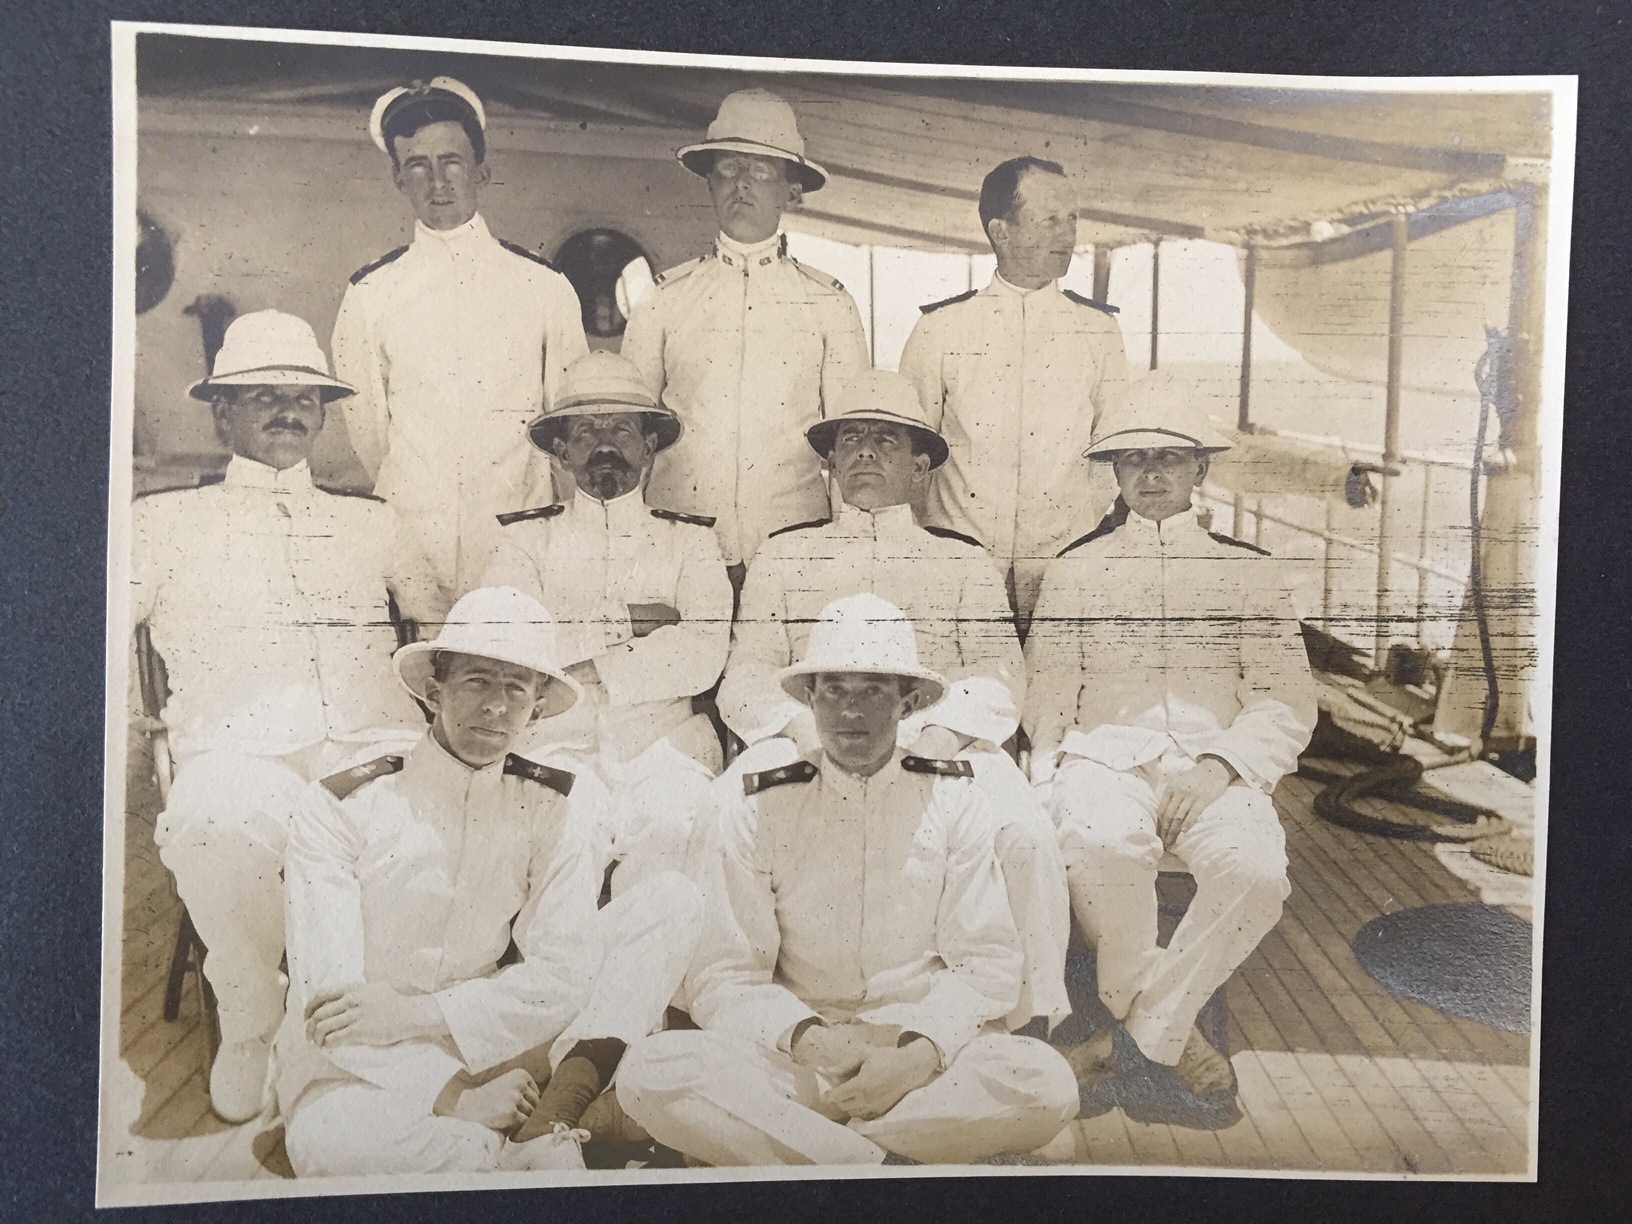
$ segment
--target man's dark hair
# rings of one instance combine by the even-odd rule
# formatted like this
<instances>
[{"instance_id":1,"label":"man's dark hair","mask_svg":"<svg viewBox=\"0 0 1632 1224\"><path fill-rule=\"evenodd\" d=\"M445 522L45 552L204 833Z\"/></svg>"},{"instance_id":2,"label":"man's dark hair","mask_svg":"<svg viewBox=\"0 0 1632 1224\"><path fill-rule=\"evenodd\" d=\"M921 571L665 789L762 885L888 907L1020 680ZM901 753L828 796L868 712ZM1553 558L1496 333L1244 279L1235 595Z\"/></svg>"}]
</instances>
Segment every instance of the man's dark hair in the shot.
<instances>
[{"instance_id":1,"label":"man's dark hair","mask_svg":"<svg viewBox=\"0 0 1632 1224\"><path fill-rule=\"evenodd\" d=\"M1012 220L1016 208L1018 186L1025 173L1033 170L1065 178L1065 172L1061 164L1027 155L1005 161L988 173L983 181L978 207L982 230L989 235L989 224L994 219Z\"/></svg>"},{"instance_id":2,"label":"man's dark hair","mask_svg":"<svg viewBox=\"0 0 1632 1224\"><path fill-rule=\"evenodd\" d=\"M394 169L400 169L395 143L396 138L411 136L424 127L437 122L458 122L470 141L478 166L485 161L485 134L472 109L463 100L443 94L434 93L411 99L390 110L383 121L381 129Z\"/></svg>"}]
</instances>

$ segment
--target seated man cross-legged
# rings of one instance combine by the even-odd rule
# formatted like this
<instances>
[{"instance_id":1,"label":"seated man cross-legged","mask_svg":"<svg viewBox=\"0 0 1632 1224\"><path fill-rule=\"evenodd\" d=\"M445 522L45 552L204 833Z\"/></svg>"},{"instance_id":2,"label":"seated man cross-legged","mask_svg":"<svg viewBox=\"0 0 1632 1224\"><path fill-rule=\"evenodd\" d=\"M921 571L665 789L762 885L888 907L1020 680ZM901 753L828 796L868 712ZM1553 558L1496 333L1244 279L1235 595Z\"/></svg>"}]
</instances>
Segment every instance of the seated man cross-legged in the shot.
<instances>
[{"instance_id":1,"label":"seated man cross-legged","mask_svg":"<svg viewBox=\"0 0 1632 1224\"><path fill-rule=\"evenodd\" d=\"M1206 477L1210 455L1230 445L1208 423L1193 389L1152 377L1107 411L1087 456L1112 464L1126 508L1063 552L1047 569L1026 650L1029 682L1025 726L1033 741L1032 775L1057 823L1074 913L1097 957L1099 996L1148 1060L1171 1067L1198 1097L1230 1090L1232 1069L1194 1025L1200 1009L1276 924L1289 889L1283 831L1270 795L1308 742L1315 722L1314 687L1279 565L1260 549L1204 530L1191 507L1192 493ZM1182 860L1196 880L1197 893L1165 949L1158 945L1157 875L1167 850ZM1116 1073L1114 1025L1070 1053L1084 1087Z\"/></svg>"},{"instance_id":2,"label":"seated man cross-legged","mask_svg":"<svg viewBox=\"0 0 1632 1224\"><path fill-rule=\"evenodd\" d=\"M661 1142L709 1165L878 1164L890 1153L920 1161L957 1162L1044 1145L1076 1114L1078 1089L1065 1058L1042 1041L1008 1034L1002 1022L1019 996L1022 954L995 852L991 803L966 761L916 758L896 747L898 722L946 692L945 680L919 664L911 622L892 604L865 593L830 603L812 631L805 659L781 672L784 690L811 706L820 747L790 765L743 777L740 796L726 796L703 871L710 912L690 990L700 1031L665 1031L632 1047L621 1069L617 1096L628 1114Z\"/></svg>"},{"instance_id":3,"label":"seated man cross-legged","mask_svg":"<svg viewBox=\"0 0 1632 1224\"><path fill-rule=\"evenodd\" d=\"M508 752L529 720L561 713L577 699L578 687L555 663L552 620L544 607L512 588L483 588L459 601L436 640L402 647L394 660L403 684L435 713L432 728L405 755L379 757L313 784L291 826L286 861L290 1000L276 1044L276 1091L291 1164L300 1177L583 1167L579 1119L610 1080L625 1047L658 1026L695 952L704 907L696 886L676 872L658 873L597 911L600 874L586 833L567 811L572 776ZM500 968L513 938L521 959Z\"/></svg>"}]
</instances>

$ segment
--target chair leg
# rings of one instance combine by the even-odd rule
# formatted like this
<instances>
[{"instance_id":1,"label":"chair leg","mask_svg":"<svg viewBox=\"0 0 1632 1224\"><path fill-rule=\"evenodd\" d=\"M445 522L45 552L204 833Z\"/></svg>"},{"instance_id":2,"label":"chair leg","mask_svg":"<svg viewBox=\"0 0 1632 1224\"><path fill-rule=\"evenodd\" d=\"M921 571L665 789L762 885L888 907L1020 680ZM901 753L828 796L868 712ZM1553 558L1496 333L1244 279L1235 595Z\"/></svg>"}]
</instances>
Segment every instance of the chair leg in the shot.
<instances>
[{"instance_id":1,"label":"chair leg","mask_svg":"<svg viewBox=\"0 0 1632 1224\"><path fill-rule=\"evenodd\" d=\"M192 959L194 946L198 939L189 914L183 907L172 955L164 998L163 1017L168 1022L173 1022L178 1018L183 984Z\"/></svg>"}]
</instances>

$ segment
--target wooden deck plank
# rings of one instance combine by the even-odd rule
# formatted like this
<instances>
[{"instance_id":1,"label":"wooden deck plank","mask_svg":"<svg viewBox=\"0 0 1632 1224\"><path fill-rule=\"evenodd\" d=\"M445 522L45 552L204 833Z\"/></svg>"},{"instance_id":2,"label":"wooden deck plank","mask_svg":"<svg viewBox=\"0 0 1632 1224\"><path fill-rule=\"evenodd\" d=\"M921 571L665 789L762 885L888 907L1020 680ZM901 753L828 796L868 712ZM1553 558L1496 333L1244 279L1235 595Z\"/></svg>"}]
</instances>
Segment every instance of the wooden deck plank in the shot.
<instances>
[{"instance_id":1,"label":"wooden deck plank","mask_svg":"<svg viewBox=\"0 0 1632 1224\"><path fill-rule=\"evenodd\" d=\"M1356 1148L1299 1063L1295 1053L1270 1052L1259 1055L1259 1061L1269 1079L1274 1083L1281 1101L1294 1117L1300 1130L1317 1155L1320 1168L1332 1171L1356 1171L1368 1167L1363 1156Z\"/></svg>"},{"instance_id":2,"label":"wooden deck plank","mask_svg":"<svg viewBox=\"0 0 1632 1224\"><path fill-rule=\"evenodd\" d=\"M1237 1076L1241 1106L1252 1118L1256 1129L1268 1150L1280 1159L1280 1167L1304 1170L1319 1170L1325 1167L1291 1110L1282 1099L1277 1083L1268 1073L1262 1061L1264 1056L1251 1050L1238 1055L1232 1060Z\"/></svg>"},{"instance_id":3,"label":"wooden deck plank","mask_svg":"<svg viewBox=\"0 0 1632 1224\"><path fill-rule=\"evenodd\" d=\"M1182 1166L1179 1149L1172 1135L1172 1128L1164 1124L1143 1123L1130 1119L1124 1119L1130 1144L1140 1164L1161 1167Z\"/></svg>"},{"instance_id":4,"label":"wooden deck plank","mask_svg":"<svg viewBox=\"0 0 1632 1224\"><path fill-rule=\"evenodd\" d=\"M1368 1103L1348 1077L1335 1055L1309 1053L1292 1055L1321 1100L1329 1109L1362 1160L1362 1167L1373 1170L1382 1169L1405 1170L1403 1153L1386 1126L1372 1111Z\"/></svg>"},{"instance_id":5,"label":"wooden deck plank","mask_svg":"<svg viewBox=\"0 0 1632 1224\"><path fill-rule=\"evenodd\" d=\"M1144 1163L1133 1147L1128 1134L1126 1119L1119 1108L1094 1117L1078 1120L1075 1124L1077 1135L1077 1162L1098 1165L1139 1165Z\"/></svg>"},{"instance_id":6,"label":"wooden deck plank","mask_svg":"<svg viewBox=\"0 0 1632 1224\"><path fill-rule=\"evenodd\" d=\"M1463 1126L1474 1138L1498 1169L1520 1171L1524 1166L1527 1147L1524 1133L1525 1121L1521 1113L1495 1110L1476 1087L1463 1075L1458 1065L1440 1060L1417 1061L1417 1069L1433 1087L1440 1100L1449 1106Z\"/></svg>"},{"instance_id":7,"label":"wooden deck plank","mask_svg":"<svg viewBox=\"0 0 1632 1224\"><path fill-rule=\"evenodd\" d=\"M1456 1171L1467 1173L1494 1171L1486 1168L1482 1150L1450 1106L1442 1100L1419 1068L1418 1059L1377 1059L1377 1065L1419 1121L1449 1155Z\"/></svg>"},{"instance_id":8,"label":"wooden deck plank","mask_svg":"<svg viewBox=\"0 0 1632 1224\"><path fill-rule=\"evenodd\" d=\"M1406 1171L1425 1173L1459 1172L1457 1153L1452 1149L1448 1149L1422 1121L1373 1058L1345 1056L1338 1061L1348 1079L1373 1115L1385 1128L1400 1154Z\"/></svg>"}]
</instances>

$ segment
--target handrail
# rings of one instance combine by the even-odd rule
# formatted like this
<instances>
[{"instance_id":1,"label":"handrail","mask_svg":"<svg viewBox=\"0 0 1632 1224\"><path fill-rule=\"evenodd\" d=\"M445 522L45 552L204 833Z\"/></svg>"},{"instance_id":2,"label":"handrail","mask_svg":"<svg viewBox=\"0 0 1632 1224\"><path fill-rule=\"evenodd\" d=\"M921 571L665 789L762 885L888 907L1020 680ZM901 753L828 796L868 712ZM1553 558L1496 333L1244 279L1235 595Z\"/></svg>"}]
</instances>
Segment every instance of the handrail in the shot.
<instances>
[{"instance_id":1,"label":"handrail","mask_svg":"<svg viewBox=\"0 0 1632 1224\"><path fill-rule=\"evenodd\" d=\"M1316 447L1323 447L1380 456L1384 455L1384 448L1378 445L1356 442L1333 435L1319 435L1298 431L1280 429L1255 423L1246 432L1251 436L1278 437ZM1472 469L1471 461L1433 452L1401 450L1396 453L1396 460L1421 466L1446 468L1466 472Z\"/></svg>"}]
</instances>

